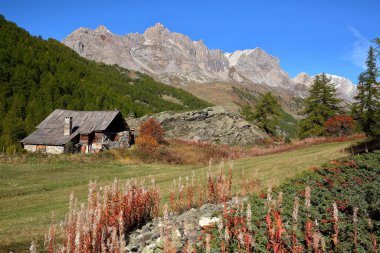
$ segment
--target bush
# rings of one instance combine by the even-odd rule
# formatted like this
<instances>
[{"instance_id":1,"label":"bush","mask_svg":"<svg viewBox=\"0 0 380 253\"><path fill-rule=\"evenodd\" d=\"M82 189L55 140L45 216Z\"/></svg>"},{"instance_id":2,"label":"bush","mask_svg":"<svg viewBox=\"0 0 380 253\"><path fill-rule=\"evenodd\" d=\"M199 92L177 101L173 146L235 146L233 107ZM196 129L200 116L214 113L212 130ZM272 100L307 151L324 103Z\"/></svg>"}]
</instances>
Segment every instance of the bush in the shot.
<instances>
[{"instance_id":1,"label":"bush","mask_svg":"<svg viewBox=\"0 0 380 253\"><path fill-rule=\"evenodd\" d=\"M143 136L139 136L136 141L136 144L141 148L145 150L149 150L157 148L159 145L158 141L153 137L149 135L145 135Z\"/></svg>"},{"instance_id":2,"label":"bush","mask_svg":"<svg viewBox=\"0 0 380 253\"><path fill-rule=\"evenodd\" d=\"M140 125L140 136L150 136L154 138L158 143L163 143L164 139L165 132L161 126L159 122L152 118L150 118L144 122Z\"/></svg>"},{"instance_id":3,"label":"bush","mask_svg":"<svg viewBox=\"0 0 380 253\"><path fill-rule=\"evenodd\" d=\"M152 118L149 118L149 119L145 121L140 125L140 129L138 138L136 139L136 143L139 147L141 149L150 151L157 148L158 146L164 142L164 138L165 132L161 126L159 122Z\"/></svg>"},{"instance_id":4,"label":"bush","mask_svg":"<svg viewBox=\"0 0 380 253\"><path fill-rule=\"evenodd\" d=\"M344 136L349 135L353 132L354 124L352 117L344 115L338 115L330 118L324 123L324 127L327 134L335 136Z\"/></svg>"}]
</instances>

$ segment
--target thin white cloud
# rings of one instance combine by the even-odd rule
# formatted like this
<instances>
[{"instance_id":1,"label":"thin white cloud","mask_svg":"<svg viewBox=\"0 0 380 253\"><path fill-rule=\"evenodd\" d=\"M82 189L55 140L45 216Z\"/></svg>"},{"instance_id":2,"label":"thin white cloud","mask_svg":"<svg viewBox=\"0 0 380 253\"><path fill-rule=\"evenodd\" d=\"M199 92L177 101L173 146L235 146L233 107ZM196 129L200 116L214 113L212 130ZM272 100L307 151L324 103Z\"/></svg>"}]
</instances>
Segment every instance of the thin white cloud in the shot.
<instances>
[{"instance_id":1,"label":"thin white cloud","mask_svg":"<svg viewBox=\"0 0 380 253\"><path fill-rule=\"evenodd\" d=\"M349 28L354 37L355 37L355 41L352 43L350 53L348 59L354 64L364 69L366 68L365 63L367 56L368 50L371 44L371 42L360 33L356 28L352 27Z\"/></svg>"}]
</instances>

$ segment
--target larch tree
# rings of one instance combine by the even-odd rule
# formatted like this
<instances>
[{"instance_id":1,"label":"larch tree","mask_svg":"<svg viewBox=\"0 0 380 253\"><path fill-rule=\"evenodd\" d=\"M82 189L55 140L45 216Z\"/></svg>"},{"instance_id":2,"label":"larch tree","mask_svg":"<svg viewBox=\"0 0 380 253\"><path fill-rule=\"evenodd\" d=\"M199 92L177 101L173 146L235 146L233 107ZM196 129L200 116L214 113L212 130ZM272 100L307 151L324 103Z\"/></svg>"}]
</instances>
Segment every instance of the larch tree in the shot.
<instances>
[{"instance_id":1,"label":"larch tree","mask_svg":"<svg viewBox=\"0 0 380 253\"><path fill-rule=\"evenodd\" d=\"M243 105L240 109L239 112L244 118L246 120L249 122L252 122L254 119L254 112L253 114L252 109L250 105L249 104L245 104L247 105Z\"/></svg>"},{"instance_id":2,"label":"larch tree","mask_svg":"<svg viewBox=\"0 0 380 253\"><path fill-rule=\"evenodd\" d=\"M149 118L149 119L141 123L139 131L139 135L137 138L136 143L140 149L142 149L146 151L151 151L156 148L161 144L164 142L164 138L165 132L160 123L154 119L153 118Z\"/></svg>"},{"instance_id":3,"label":"larch tree","mask_svg":"<svg viewBox=\"0 0 380 253\"><path fill-rule=\"evenodd\" d=\"M258 123L256 124L267 133L271 135L276 135L276 128L279 122L281 116L280 107L280 106L276 97L271 94L273 93L269 92L265 94L264 94L260 101L258 103L256 107L256 109L253 116L254 120Z\"/></svg>"},{"instance_id":4,"label":"larch tree","mask_svg":"<svg viewBox=\"0 0 380 253\"><path fill-rule=\"evenodd\" d=\"M359 75L359 82L357 87L358 93L355 97L355 103L353 104L352 113L353 117L357 120L361 127L364 132L370 136L376 136L380 135L380 86L378 81L377 83L378 69L376 63L375 49L371 46L368 52L368 56L366 61L367 69Z\"/></svg>"},{"instance_id":5,"label":"larch tree","mask_svg":"<svg viewBox=\"0 0 380 253\"><path fill-rule=\"evenodd\" d=\"M342 101L337 97L336 87L331 81L331 79L326 74L322 73L322 74L316 76L314 81L309 90L309 94L304 103L304 109L303 113L305 117L300 123L301 133L301 138L320 136L325 133L324 123L331 117L337 115L340 111L339 103Z\"/></svg>"}]
</instances>

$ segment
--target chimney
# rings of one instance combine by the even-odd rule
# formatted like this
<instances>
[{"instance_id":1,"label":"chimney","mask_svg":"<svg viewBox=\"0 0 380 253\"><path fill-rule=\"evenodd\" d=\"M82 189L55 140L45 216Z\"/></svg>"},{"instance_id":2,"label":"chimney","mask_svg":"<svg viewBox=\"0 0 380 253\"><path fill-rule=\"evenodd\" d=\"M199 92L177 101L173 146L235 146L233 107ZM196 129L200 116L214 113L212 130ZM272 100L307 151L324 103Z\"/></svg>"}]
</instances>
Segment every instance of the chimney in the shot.
<instances>
[{"instance_id":1,"label":"chimney","mask_svg":"<svg viewBox=\"0 0 380 253\"><path fill-rule=\"evenodd\" d=\"M67 136L71 135L72 133L72 117L65 117L64 126L64 135Z\"/></svg>"}]
</instances>

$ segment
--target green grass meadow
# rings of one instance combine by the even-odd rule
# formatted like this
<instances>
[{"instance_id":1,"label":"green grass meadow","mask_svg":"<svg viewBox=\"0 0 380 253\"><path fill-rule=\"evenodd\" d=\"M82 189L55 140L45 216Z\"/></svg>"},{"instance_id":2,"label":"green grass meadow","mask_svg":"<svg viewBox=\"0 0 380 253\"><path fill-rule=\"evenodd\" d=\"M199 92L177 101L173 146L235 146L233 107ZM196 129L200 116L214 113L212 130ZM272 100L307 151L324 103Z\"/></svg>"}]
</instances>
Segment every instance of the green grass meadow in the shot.
<instances>
[{"instance_id":1,"label":"green grass meadow","mask_svg":"<svg viewBox=\"0 0 380 253\"><path fill-rule=\"evenodd\" d=\"M0 164L0 252L28 252L31 241L38 241L41 246L45 235L47 231L53 214L55 220L61 220L68 209L69 196L72 191L80 202L84 202L87 195L88 182L96 180L100 185L113 181L114 177L122 181L127 179L134 178L149 181L153 178L159 186L164 202L167 198L169 190L173 180L179 177L191 176L193 170L199 177L205 176L208 169L200 166L160 165L128 165L117 163L82 163L70 161L61 161L53 163ZM273 185L277 185L311 167L320 165L330 160L349 155L341 151L355 141L350 142L330 143L312 146L297 150L269 155L237 160L233 161L234 167L234 175L239 177L242 170L262 181L262 187L266 187L269 182ZM219 166L215 165L212 170L219 171Z\"/></svg>"}]
</instances>

